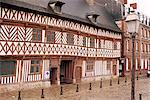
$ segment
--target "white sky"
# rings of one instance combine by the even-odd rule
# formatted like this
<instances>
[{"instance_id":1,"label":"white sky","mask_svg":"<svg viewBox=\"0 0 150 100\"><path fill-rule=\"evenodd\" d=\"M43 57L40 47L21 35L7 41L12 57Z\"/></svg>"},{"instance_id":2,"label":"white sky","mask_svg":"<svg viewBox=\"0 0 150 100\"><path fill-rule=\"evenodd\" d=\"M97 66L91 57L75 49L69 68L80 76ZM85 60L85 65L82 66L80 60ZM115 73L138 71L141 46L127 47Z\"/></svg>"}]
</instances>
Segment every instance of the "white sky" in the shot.
<instances>
[{"instance_id":1,"label":"white sky","mask_svg":"<svg viewBox=\"0 0 150 100\"><path fill-rule=\"evenodd\" d=\"M128 3L133 3L137 2L138 6L138 10L144 14L150 17L150 0L128 0Z\"/></svg>"}]
</instances>

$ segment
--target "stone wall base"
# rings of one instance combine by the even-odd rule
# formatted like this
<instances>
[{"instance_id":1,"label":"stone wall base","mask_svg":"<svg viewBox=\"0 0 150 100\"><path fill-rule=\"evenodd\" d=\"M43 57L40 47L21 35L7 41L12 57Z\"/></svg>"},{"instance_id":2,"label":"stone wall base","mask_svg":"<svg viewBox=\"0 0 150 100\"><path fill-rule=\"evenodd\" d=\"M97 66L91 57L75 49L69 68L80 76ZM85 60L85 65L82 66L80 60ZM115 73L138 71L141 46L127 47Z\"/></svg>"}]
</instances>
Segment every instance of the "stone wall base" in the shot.
<instances>
[{"instance_id":1,"label":"stone wall base","mask_svg":"<svg viewBox=\"0 0 150 100\"><path fill-rule=\"evenodd\" d=\"M86 82L95 81L100 81L101 79L106 80L110 79L111 78L117 78L117 76L107 75L103 75L105 76L101 76L89 77L85 77L81 79L82 82Z\"/></svg>"},{"instance_id":2,"label":"stone wall base","mask_svg":"<svg viewBox=\"0 0 150 100\"><path fill-rule=\"evenodd\" d=\"M25 90L26 90L38 88L46 88L51 86L49 81L43 81L45 82L40 81L38 82L32 82L20 83L12 84L0 85L0 93L3 93L13 91L17 91L22 90L20 91Z\"/></svg>"}]
</instances>

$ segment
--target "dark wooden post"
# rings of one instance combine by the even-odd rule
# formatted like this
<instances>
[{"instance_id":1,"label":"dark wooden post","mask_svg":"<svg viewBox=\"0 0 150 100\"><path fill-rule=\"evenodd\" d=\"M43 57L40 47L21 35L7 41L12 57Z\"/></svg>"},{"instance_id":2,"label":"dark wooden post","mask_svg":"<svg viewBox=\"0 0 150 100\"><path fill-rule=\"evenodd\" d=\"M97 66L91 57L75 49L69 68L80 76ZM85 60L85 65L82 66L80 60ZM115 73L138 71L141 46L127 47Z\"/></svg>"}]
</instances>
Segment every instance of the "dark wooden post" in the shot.
<instances>
[{"instance_id":1,"label":"dark wooden post","mask_svg":"<svg viewBox=\"0 0 150 100\"><path fill-rule=\"evenodd\" d=\"M89 91L90 90L92 90L92 84L90 83Z\"/></svg>"},{"instance_id":2,"label":"dark wooden post","mask_svg":"<svg viewBox=\"0 0 150 100\"><path fill-rule=\"evenodd\" d=\"M18 91L18 100L21 100L21 91Z\"/></svg>"},{"instance_id":3,"label":"dark wooden post","mask_svg":"<svg viewBox=\"0 0 150 100\"><path fill-rule=\"evenodd\" d=\"M76 92L79 92L79 85L77 83Z\"/></svg>"},{"instance_id":4,"label":"dark wooden post","mask_svg":"<svg viewBox=\"0 0 150 100\"><path fill-rule=\"evenodd\" d=\"M63 87L61 85L60 95L63 95Z\"/></svg>"},{"instance_id":5,"label":"dark wooden post","mask_svg":"<svg viewBox=\"0 0 150 100\"><path fill-rule=\"evenodd\" d=\"M41 98L44 98L44 89L42 89Z\"/></svg>"}]
</instances>

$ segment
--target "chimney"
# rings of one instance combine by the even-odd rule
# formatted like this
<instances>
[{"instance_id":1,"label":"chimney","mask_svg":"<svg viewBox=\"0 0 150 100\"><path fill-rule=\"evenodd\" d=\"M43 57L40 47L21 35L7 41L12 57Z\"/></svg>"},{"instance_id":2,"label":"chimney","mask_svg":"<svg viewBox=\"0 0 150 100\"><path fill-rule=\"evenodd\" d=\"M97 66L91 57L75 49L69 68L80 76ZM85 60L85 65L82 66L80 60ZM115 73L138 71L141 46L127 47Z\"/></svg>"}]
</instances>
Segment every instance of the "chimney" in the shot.
<instances>
[{"instance_id":1,"label":"chimney","mask_svg":"<svg viewBox=\"0 0 150 100\"><path fill-rule=\"evenodd\" d=\"M132 9L137 9L137 3L132 3L131 5L130 3L130 7L134 8Z\"/></svg>"},{"instance_id":2,"label":"chimney","mask_svg":"<svg viewBox=\"0 0 150 100\"><path fill-rule=\"evenodd\" d=\"M117 0L123 4L127 4L127 0Z\"/></svg>"}]
</instances>

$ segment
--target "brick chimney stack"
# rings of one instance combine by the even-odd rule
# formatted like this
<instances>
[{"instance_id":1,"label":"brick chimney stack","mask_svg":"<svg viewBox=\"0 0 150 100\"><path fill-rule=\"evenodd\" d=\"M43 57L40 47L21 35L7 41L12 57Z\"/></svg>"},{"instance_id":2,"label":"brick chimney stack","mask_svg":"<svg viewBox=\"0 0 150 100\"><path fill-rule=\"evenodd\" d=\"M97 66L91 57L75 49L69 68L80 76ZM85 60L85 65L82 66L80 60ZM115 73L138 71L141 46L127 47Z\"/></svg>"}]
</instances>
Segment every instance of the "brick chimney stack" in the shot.
<instances>
[{"instance_id":1,"label":"brick chimney stack","mask_svg":"<svg viewBox=\"0 0 150 100\"><path fill-rule=\"evenodd\" d=\"M117 0L123 4L127 4L128 3L127 0Z\"/></svg>"},{"instance_id":2,"label":"brick chimney stack","mask_svg":"<svg viewBox=\"0 0 150 100\"><path fill-rule=\"evenodd\" d=\"M131 5L130 3L130 7L134 8L132 9L137 9L137 3L132 3Z\"/></svg>"}]
</instances>

